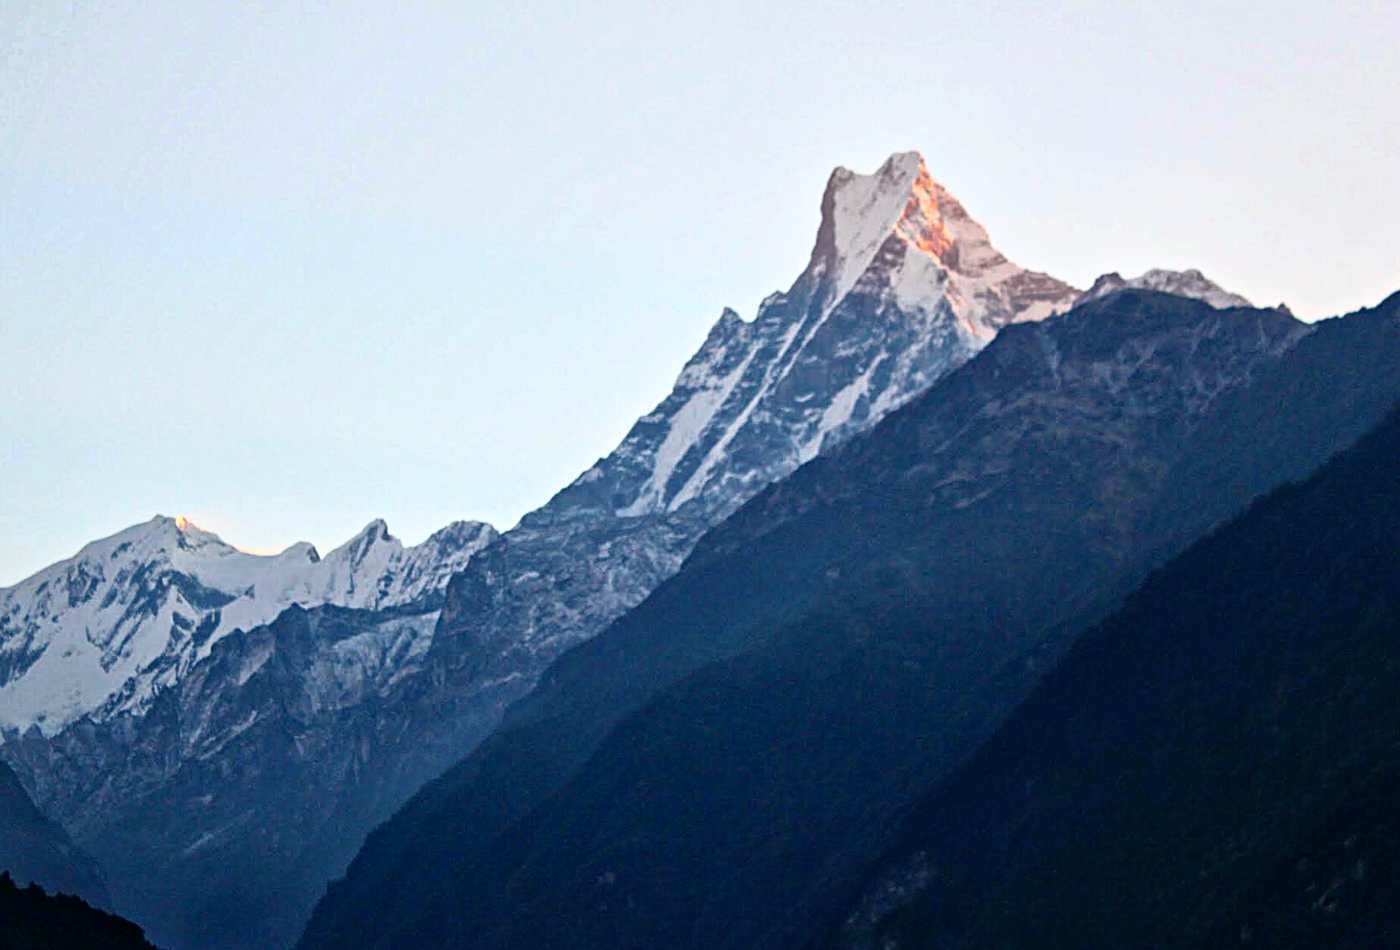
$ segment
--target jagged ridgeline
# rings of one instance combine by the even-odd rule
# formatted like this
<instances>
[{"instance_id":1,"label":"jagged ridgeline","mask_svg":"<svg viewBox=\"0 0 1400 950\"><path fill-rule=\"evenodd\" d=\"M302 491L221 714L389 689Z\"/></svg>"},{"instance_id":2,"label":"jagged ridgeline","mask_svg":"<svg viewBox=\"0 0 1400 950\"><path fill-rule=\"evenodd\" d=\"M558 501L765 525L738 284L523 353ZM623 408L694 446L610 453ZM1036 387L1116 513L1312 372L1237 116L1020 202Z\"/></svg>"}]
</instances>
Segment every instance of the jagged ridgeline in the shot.
<instances>
[{"instance_id":1,"label":"jagged ridgeline","mask_svg":"<svg viewBox=\"0 0 1400 950\"><path fill-rule=\"evenodd\" d=\"M1282 310L1224 309L1161 292L1123 288L1086 302L1058 319L1005 328L983 352L874 427L761 493L702 539L679 573L601 634L563 655L485 743L378 829L314 914L301 946L644 947L791 946L816 938L832 896L857 885L869 864L895 843L902 814L978 750L1087 626L1107 613L1153 569L1281 482L1305 476L1383 417L1400 395L1400 295L1373 309L1308 328Z\"/></svg>"},{"instance_id":2,"label":"jagged ridgeline","mask_svg":"<svg viewBox=\"0 0 1400 950\"><path fill-rule=\"evenodd\" d=\"M322 559L305 544L271 558L252 558L188 523L162 518L113 537L0 594L0 721L17 730L1 750L47 810L107 867L116 904L173 947L269 946L292 941L327 881L342 872L366 834L427 781L469 752L560 652L596 634L674 574L699 537L765 486L879 420L980 350L1005 325L1044 318L1073 304L1077 290L1006 260L948 190L932 179L917 153L895 155L869 176L838 169L828 181L810 263L787 292L768 297L751 321L726 311L658 408L638 421L619 447L499 539L485 525L455 525L415 549L399 546L378 523Z\"/></svg>"}]
</instances>

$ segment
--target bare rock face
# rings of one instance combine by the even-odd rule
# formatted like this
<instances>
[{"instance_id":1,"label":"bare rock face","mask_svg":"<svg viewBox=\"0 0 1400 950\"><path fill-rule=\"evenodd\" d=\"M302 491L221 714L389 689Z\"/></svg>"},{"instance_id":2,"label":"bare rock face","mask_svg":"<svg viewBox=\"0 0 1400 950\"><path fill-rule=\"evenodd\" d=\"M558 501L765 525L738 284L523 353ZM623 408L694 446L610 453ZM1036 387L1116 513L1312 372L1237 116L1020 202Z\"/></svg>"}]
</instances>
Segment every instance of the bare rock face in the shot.
<instances>
[{"instance_id":1,"label":"bare rock face","mask_svg":"<svg viewBox=\"0 0 1400 950\"><path fill-rule=\"evenodd\" d=\"M338 584L338 596L290 602L167 660L157 688L123 686L115 703L78 711L56 729L29 731L1 748L45 807L107 866L117 907L147 926L156 942L176 948L284 945L294 938L327 881L342 873L366 835L426 782L471 751L559 653L599 632L676 572L700 536L763 488L884 417L976 354L1006 324L1040 320L1070 307L1080 291L1009 262L915 152L892 156L872 176L836 169L822 198L822 219L809 264L789 290L766 298L751 322L727 309L656 410L639 419L618 447L498 540L478 532L451 555L412 561L420 586L408 597L368 598L364 582ZM154 659L134 660L127 683L151 682ZM372 524L364 544L382 543Z\"/></svg>"}]
</instances>

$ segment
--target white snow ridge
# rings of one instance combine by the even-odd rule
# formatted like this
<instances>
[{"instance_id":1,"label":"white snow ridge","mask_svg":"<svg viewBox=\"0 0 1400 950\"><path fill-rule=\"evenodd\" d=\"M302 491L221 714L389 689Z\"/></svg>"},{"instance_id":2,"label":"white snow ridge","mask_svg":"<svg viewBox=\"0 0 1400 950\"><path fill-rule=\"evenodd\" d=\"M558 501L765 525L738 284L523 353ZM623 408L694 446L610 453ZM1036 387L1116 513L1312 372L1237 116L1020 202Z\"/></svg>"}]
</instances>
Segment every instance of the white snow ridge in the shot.
<instances>
[{"instance_id":1,"label":"white snow ridge","mask_svg":"<svg viewBox=\"0 0 1400 950\"><path fill-rule=\"evenodd\" d=\"M271 557L243 552L182 518L158 517L87 545L72 558L48 567L11 588L0 589L0 728L22 730L34 725L50 736L78 717L109 705L104 714L141 709L157 688L174 682L228 632L268 623L291 604L380 608L407 602L441 586L497 534L488 524L458 522L443 529L418 546L406 548L377 520L322 559L310 544L300 542Z\"/></svg>"}]
</instances>

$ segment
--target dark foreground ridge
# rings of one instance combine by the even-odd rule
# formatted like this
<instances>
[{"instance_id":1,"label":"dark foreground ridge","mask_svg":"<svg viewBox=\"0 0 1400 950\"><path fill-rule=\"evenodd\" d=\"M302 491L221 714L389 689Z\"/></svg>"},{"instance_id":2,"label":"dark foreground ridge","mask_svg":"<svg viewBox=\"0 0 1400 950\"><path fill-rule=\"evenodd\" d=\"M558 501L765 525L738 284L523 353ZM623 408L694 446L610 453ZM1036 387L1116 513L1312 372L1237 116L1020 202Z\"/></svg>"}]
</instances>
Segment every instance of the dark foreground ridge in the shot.
<instances>
[{"instance_id":1,"label":"dark foreground ridge","mask_svg":"<svg viewBox=\"0 0 1400 950\"><path fill-rule=\"evenodd\" d=\"M1305 483L1280 489L1156 574L1112 618L1083 638L975 760L918 806L896 847L847 909L829 942L838 947L937 947L1374 948L1400 945L1400 818L1393 799L1400 771L1400 558L1400 411Z\"/></svg>"},{"instance_id":2,"label":"dark foreground ridge","mask_svg":"<svg viewBox=\"0 0 1400 950\"><path fill-rule=\"evenodd\" d=\"M64 894L50 895L42 887L32 884L25 888L18 887L8 872L0 872L0 950L155 950L146 940L140 927L120 917L95 909L79 898Z\"/></svg>"}]
</instances>

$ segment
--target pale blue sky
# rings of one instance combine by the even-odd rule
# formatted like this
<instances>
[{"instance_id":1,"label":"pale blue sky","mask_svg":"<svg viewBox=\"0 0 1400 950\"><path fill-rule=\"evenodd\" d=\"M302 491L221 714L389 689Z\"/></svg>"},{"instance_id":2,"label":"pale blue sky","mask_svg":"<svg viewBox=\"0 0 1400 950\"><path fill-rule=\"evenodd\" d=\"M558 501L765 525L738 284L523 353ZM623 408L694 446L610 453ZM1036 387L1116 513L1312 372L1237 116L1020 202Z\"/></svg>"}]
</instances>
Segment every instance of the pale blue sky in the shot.
<instances>
[{"instance_id":1,"label":"pale blue sky","mask_svg":"<svg viewBox=\"0 0 1400 950\"><path fill-rule=\"evenodd\" d=\"M327 550L377 515L408 543L455 518L484 518L504 529L612 447L634 418L653 407L725 304L748 316L765 293L788 286L811 249L822 185L834 164L868 172L889 152L916 147L1011 258L1084 286L1101 271L1198 266L1229 288L1313 318L1370 304L1400 286L1400 4L1390 3L705 3L665 9L655 4L66 4L9 0L0 7L0 581L8 584L96 538L158 513L185 513L243 547L268 550L304 538Z\"/></svg>"}]
</instances>

